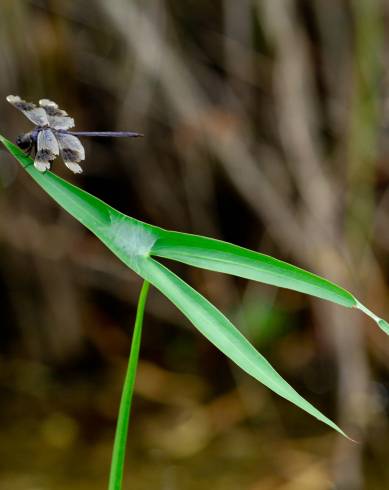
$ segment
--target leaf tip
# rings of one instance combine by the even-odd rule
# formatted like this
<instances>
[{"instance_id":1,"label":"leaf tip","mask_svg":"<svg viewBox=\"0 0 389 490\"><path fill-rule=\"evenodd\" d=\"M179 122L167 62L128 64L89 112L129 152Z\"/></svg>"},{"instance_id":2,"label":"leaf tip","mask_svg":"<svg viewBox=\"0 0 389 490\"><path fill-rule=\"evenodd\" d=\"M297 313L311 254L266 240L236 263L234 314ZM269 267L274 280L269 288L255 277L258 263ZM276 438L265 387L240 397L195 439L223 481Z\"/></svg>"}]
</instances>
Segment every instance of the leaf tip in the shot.
<instances>
[{"instance_id":1,"label":"leaf tip","mask_svg":"<svg viewBox=\"0 0 389 490\"><path fill-rule=\"evenodd\" d=\"M380 328L388 335L389 335L389 323L382 319L379 319L377 323Z\"/></svg>"},{"instance_id":2,"label":"leaf tip","mask_svg":"<svg viewBox=\"0 0 389 490\"><path fill-rule=\"evenodd\" d=\"M374 320L379 327L388 335L389 335L389 323L383 319L379 317L361 303L358 300L357 303L356 307L361 311Z\"/></svg>"}]
</instances>

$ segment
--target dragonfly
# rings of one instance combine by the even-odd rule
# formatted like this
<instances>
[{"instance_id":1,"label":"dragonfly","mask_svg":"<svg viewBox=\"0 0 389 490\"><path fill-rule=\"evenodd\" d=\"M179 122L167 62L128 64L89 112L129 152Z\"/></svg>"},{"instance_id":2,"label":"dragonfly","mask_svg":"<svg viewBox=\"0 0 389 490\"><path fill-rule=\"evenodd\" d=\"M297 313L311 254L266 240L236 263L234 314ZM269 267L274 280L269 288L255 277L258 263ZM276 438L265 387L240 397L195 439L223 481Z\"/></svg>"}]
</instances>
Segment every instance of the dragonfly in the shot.
<instances>
[{"instance_id":1,"label":"dragonfly","mask_svg":"<svg viewBox=\"0 0 389 490\"><path fill-rule=\"evenodd\" d=\"M16 145L29 155L34 154L34 166L39 172L44 172L50 169L53 160L60 155L67 168L75 174L82 173L82 168L79 163L85 159L85 150L78 137L142 137L142 133L123 131L90 131L74 132L68 130L75 126L74 119L71 117L54 102L48 99L39 99L39 107L14 95L8 95L6 100L25 115L35 126L33 130L27 133L19 135L16 140Z\"/></svg>"}]
</instances>

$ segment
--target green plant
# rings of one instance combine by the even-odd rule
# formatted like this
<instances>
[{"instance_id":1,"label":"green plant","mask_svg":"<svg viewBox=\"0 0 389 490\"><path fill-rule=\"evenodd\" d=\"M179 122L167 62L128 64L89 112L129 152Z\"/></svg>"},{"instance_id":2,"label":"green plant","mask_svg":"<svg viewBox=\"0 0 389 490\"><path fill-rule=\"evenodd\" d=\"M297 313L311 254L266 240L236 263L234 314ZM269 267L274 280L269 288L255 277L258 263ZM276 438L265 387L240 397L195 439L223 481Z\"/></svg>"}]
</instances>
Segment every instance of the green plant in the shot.
<instances>
[{"instance_id":1,"label":"green plant","mask_svg":"<svg viewBox=\"0 0 389 490\"><path fill-rule=\"evenodd\" d=\"M140 341L140 335L145 301L149 284L153 285L172 301L200 332L228 357L249 374L275 392L347 437L338 426L297 393L219 310L199 293L153 257L162 257L209 270L221 272L305 293L350 308L358 308L373 319L384 332L389 334L389 324L366 308L349 292L339 286L316 275L271 257L228 243L204 237L165 230L142 222L121 213L95 197L50 172L41 173L34 168L32 159L24 154L17 146L0 136L0 140L36 182L61 206L97 236L112 252L145 281L140 297L128 372L124 386L116 435L110 483L110 490L121 488L121 483L127 430Z\"/></svg>"}]
</instances>

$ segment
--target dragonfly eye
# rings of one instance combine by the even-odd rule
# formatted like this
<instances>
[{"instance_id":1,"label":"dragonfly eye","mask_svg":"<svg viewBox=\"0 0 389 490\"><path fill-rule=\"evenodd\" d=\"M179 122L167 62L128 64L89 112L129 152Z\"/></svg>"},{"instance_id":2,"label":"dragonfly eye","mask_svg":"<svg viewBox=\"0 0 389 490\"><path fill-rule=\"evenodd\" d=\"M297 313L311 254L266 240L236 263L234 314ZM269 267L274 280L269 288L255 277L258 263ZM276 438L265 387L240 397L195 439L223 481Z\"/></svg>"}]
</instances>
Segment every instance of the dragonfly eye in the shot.
<instances>
[{"instance_id":1,"label":"dragonfly eye","mask_svg":"<svg viewBox=\"0 0 389 490\"><path fill-rule=\"evenodd\" d=\"M16 145L20 148L24 150L26 150L30 148L31 146L31 137L28 135L19 135L16 139Z\"/></svg>"}]
</instances>

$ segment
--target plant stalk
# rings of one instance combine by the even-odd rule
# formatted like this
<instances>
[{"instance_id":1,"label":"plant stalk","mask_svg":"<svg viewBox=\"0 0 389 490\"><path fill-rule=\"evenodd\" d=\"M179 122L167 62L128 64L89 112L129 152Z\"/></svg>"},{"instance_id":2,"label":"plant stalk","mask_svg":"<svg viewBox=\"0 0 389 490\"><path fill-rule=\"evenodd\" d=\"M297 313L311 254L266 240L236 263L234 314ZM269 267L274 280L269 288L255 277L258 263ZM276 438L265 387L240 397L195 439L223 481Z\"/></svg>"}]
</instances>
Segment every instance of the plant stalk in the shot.
<instances>
[{"instance_id":1,"label":"plant stalk","mask_svg":"<svg viewBox=\"0 0 389 490\"><path fill-rule=\"evenodd\" d=\"M129 359L127 371L123 386L118 416L112 456L108 490L121 490L122 486L125 458L127 438L131 407L139 355L143 322L144 312L150 284L144 280L139 297Z\"/></svg>"}]
</instances>

